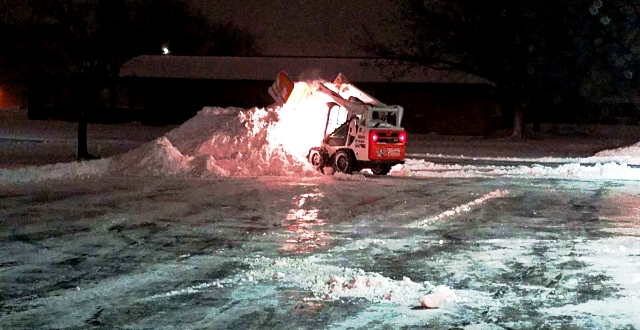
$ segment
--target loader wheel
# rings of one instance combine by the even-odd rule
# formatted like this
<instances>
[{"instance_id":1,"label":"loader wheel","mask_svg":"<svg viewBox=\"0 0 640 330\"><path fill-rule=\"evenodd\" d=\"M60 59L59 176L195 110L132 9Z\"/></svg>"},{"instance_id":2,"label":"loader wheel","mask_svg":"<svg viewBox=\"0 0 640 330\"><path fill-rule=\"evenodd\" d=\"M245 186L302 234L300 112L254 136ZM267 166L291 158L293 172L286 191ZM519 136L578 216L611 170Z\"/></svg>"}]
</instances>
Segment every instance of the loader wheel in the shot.
<instances>
[{"instance_id":1,"label":"loader wheel","mask_svg":"<svg viewBox=\"0 0 640 330\"><path fill-rule=\"evenodd\" d=\"M313 168L320 172L322 172L322 171L325 166L324 158L322 154L319 150L315 149L311 149L309 153L308 158L309 163L313 166Z\"/></svg>"},{"instance_id":2,"label":"loader wheel","mask_svg":"<svg viewBox=\"0 0 640 330\"><path fill-rule=\"evenodd\" d=\"M391 166L382 164L378 164L380 165L375 165L370 168L373 174L376 175L386 175L390 172Z\"/></svg>"},{"instance_id":3,"label":"loader wheel","mask_svg":"<svg viewBox=\"0 0 640 330\"><path fill-rule=\"evenodd\" d=\"M337 171L342 173L349 174L353 173L354 167L354 163L353 159L350 154L350 153L344 150L340 150L335 154L334 161L334 166Z\"/></svg>"}]
</instances>

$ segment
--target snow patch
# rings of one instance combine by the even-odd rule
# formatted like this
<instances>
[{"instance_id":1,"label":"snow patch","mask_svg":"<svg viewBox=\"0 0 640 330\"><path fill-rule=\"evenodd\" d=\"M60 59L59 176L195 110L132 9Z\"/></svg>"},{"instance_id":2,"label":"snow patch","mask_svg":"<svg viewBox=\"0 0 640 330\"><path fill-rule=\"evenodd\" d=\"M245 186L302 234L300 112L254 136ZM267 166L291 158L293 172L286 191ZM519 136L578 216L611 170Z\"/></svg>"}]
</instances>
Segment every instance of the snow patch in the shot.
<instances>
[{"instance_id":1,"label":"snow patch","mask_svg":"<svg viewBox=\"0 0 640 330\"><path fill-rule=\"evenodd\" d=\"M450 178L507 177L544 178L563 179L606 180L640 180L640 168L631 167L626 163L619 164L615 162L599 163L592 165L583 165L579 163L566 164L555 166L547 166L535 164L531 166L497 166L489 165L485 166L449 164L438 164L420 159L407 159L404 165L399 165L391 171L390 175L401 176Z\"/></svg>"},{"instance_id":2,"label":"snow patch","mask_svg":"<svg viewBox=\"0 0 640 330\"><path fill-rule=\"evenodd\" d=\"M405 227L422 227L433 223L433 222L441 220L445 218L454 216L462 213L471 211L473 207L483 204L487 201L491 199L498 198L502 198L508 194L508 190L503 190L497 189L478 198L470 202L455 207L440 214L436 216L415 222L408 225ZM442 240L438 243L443 244Z\"/></svg>"},{"instance_id":3,"label":"snow patch","mask_svg":"<svg viewBox=\"0 0 640 330\"><path fill-rule=\"evenodd\" d=\"M0 169L0 183L10 184L17 183L30 183L39 182L47 180L57 180L71 178L81 178L98 177L107 173L111 163L110 159L97 160L69 163L65 163L42 166L30 166L12 169Z\"/></svg>"},{"instance_id":4,"label":"snow patch","mask_svg":"<svg viewBox=\"0 0 640 330\"><path fill-rule=\"evenodd\" d=\"M336 172L334 174L333 172L333 177L335 180L342 181L357 181L366 180L366 178L362 173L344 174L346 173Z\"/></svg>"},{"instance_id":5,"label":"snow patch","mask_svg":"<svg viewBox=\"0 0 640 330\"><path fill-rule=\"evenodd\" d=\"M312 256L304 259L292 258L277 258L273 259L264 257L246 259L243 261L251 266L251 270L232 279L226 279L218 282L224 285L243 283L249 278L254 282L273 281L279 281L283 283L308 290L311 296L310 300L339 300L351 298L361 298L377 303L394 303L412 306L416 304L419 298L435 289L430 283L416 283L406 276L401 280L395 280L385 277L378 273L365 271L361 269L355 269L321 264L319 258Z\"/></svg>"}]
</instances>

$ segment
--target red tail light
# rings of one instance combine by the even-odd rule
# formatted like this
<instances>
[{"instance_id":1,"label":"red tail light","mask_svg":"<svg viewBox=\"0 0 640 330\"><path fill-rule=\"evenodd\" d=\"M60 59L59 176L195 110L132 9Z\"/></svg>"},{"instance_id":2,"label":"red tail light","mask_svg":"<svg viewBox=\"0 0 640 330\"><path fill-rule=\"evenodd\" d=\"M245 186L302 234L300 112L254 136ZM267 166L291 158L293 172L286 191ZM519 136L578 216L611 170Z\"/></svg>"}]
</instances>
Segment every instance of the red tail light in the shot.
<instances>
[{"instance_id":1,"label":"red tail light","mask_svg":"<svg viewBox=\"0 0 640 330\"><path fill-rule=\"evenodd\" d=\"M378 134L375 132L371 132L370 137L371 142L373 143L377 143L379 138Z\"/></svg>"},{"instance_id":2,"label":"red tail light","mask_svg":"<svg viewBox=\"0 0 640 330\"><path fill-rule=\"evenodd\" d=\"M406 131L405 133L404 131L400 133L399 138L400 142L404 144L405 143L406 143L407 136L406 135Z\"/></svg>"}]
</instances>

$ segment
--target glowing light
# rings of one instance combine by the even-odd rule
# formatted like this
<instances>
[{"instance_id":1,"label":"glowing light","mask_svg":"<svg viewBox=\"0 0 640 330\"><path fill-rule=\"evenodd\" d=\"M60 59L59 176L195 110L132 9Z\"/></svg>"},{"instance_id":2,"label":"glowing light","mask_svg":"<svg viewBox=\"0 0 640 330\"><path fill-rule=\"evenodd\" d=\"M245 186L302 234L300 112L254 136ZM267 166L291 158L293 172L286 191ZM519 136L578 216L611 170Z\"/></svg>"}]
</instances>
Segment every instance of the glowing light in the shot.
<instances>
[{"instance_id":1,"label":"glowing light","mask_svg":"<svg viewBox=\"0 0 640 330\"><path fill-rule=\"evenodd\" d=\"M273 126L268 129L268 140L275 145L280 145L288 152L299 157L305 158L311 148L320 146L323 138L328 112L327 102L332 101L330 97L322 93L315 93L309 90L309 85L304 82L297 82L287 103L277 110L278 120Z\"/></svg>"},{"instance_id":2,"label":"glowing light","mask_svg":"<svg viewBox=\"0 0 640 330\"><path fill-rule=\"evenodd\" d=\"M168 47L167 46L163 46L162 49L163 54L166 55L170 54L170 51Z\"/></svg>"},{"instance_id":3,"label":"glowing light","mask_svg":"<svg viewBox=\"0 0 640 330\"><path fill-rule=\"evenodd\" d=\"M613 229L609 229L627 235L636 235L640 232L639 228L640 222L640 199L636 195L625 192L612 193L612 194L605 197L602 201L598 203L596 216L599 219L612 221Z\"/></svg>"},{"instance_id":4,"label":"glowing light","mask_svg":"<svg viewBox=\"0 0 640 330\"><path fill-rule=\"evenodd\" d=\"M405 143L406 141L406 132L402 132L401 134L400 132L399 139L401 143Z\"/></svg>"}]
</instances>

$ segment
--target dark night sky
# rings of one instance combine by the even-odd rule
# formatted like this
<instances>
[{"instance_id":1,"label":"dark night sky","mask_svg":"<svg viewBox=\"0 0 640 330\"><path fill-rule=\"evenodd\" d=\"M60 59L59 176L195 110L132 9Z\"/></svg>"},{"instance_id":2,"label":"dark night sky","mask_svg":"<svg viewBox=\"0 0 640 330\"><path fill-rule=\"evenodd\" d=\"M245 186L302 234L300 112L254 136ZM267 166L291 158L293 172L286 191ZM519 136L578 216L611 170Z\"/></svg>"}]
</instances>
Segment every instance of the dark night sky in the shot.
<instances>
[{"instance_id":1,"label":"dark night sky","mask_svg":"<svg viewBox=\"0 0 640 330\"><path fill-rule=\"evenodd\" d=\"M380 27L380 18L390 12L390 0L369 1L365 0L334 0L316 1L294 0L272 0L268 1L244 0L223 1L217 0L192 0L191 2L202 8L211 17L217 21L233 21L236 25L245 28L255 35L261 52L267 55L333 56L355 56L363 55L353 37L363 36L364 26L374 30L377 38L388 40L390 34Z\"/></svg>"}]
</instances>

